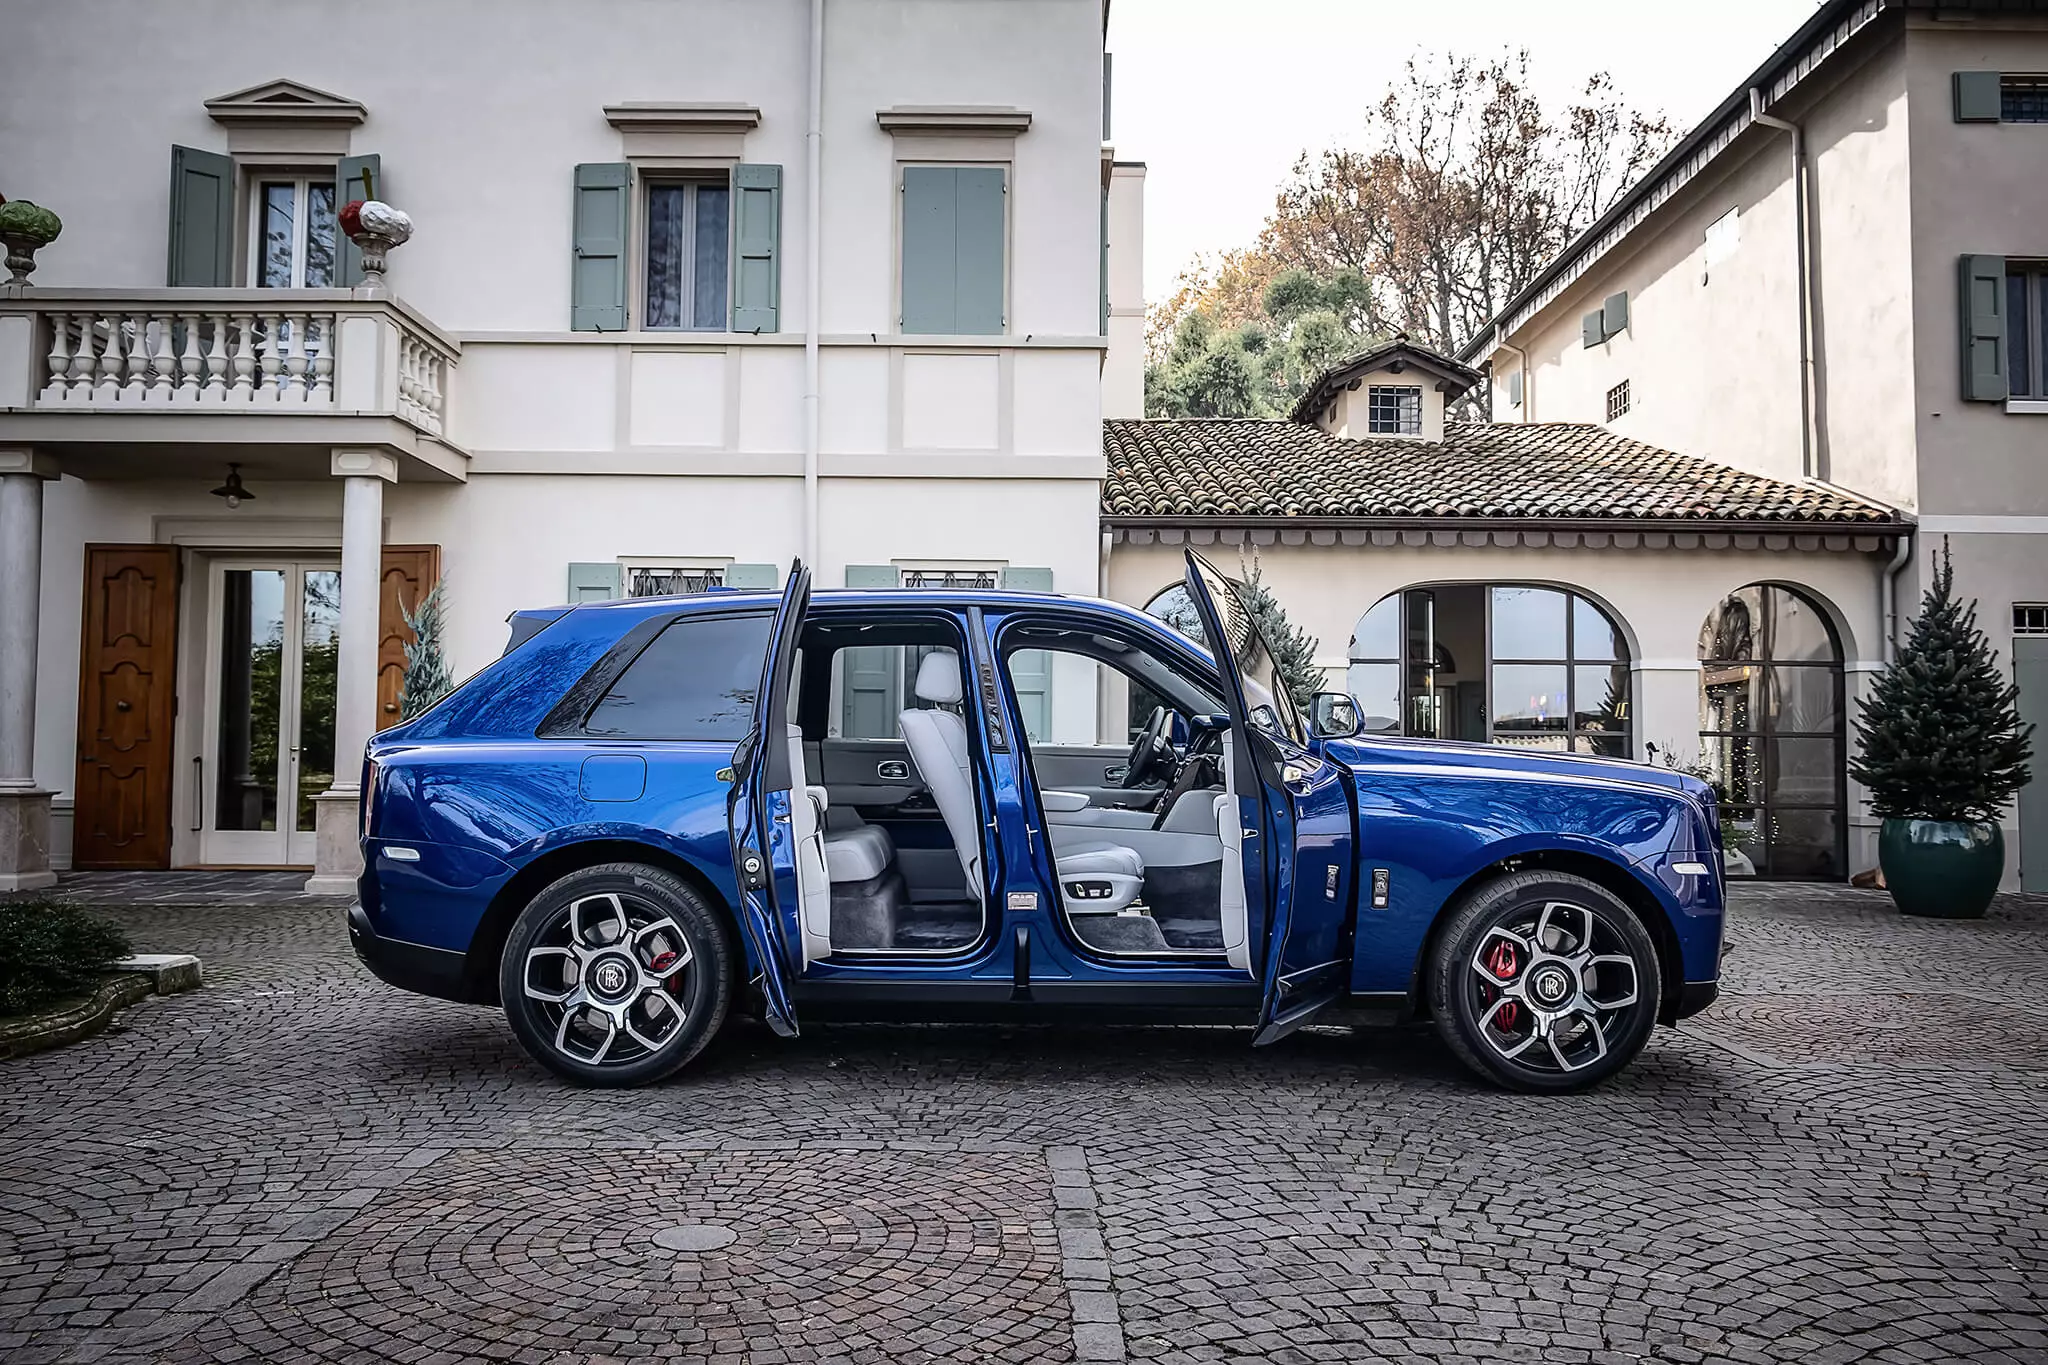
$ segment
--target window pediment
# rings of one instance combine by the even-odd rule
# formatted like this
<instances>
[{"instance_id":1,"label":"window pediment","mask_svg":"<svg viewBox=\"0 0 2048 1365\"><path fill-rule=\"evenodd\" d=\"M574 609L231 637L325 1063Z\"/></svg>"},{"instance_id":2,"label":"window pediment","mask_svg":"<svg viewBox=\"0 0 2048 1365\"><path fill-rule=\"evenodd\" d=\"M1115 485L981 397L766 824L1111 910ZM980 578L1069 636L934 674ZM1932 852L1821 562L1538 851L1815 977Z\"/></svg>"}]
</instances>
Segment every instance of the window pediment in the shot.
<instances>
[{"instance_id":1,"label":"window pediment","mask_svg":"<svg viewBox=\"0 0 2048 1365\"><path fill-rule=\"evenodd\" d=\"M367 111L359 101L282 78L206 100L205 107L210 117L228 130L229 154L275 154L321 158L347 156L351 129L367 120Z\"/></svg>"}]
</instances>

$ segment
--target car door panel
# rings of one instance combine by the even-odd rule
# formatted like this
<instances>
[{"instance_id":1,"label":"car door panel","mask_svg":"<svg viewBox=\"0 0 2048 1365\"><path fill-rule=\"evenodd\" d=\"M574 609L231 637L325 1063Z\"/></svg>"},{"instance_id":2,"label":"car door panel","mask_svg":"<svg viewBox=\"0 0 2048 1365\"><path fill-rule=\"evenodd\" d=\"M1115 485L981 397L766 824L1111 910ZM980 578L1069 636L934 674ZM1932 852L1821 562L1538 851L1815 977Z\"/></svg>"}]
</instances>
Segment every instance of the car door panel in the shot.
<instances>
[{"instance_id":1,"label":"car door panel","mask_svg":"<svg viewBox=\"0 0 2048 1365\"><path fill-rule=\"evenodd\" d=\"M1150 801L1163 790L1164 783L1149 783L1137 788L1123 788L1121 777L1129 755L1129 746L1069 745L1033 744L1030 751L1033 771L1042 788L1086 794L1094 806L1139 805Z\"/></svg>"},{"instance_id":2,"label":"car door panel","mask_svg":"<svg viewBox=\"0 0 2048 1365\"><path fill-rule=\"evenodd\" d=\"M894 808L926 794L926 787L910 757L908 746L900 740L829 738L818 742L819 771L834 806Z\"/></svg>"}]
</instances>

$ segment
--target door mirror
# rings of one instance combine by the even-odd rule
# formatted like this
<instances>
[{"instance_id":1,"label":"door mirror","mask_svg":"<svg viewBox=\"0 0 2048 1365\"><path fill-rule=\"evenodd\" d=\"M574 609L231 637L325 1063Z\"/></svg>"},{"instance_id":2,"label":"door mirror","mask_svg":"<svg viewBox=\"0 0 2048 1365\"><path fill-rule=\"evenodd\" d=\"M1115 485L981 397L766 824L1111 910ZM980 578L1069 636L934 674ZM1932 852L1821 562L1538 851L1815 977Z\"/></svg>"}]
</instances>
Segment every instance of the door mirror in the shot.
<instances>
[{"instance_id":1,"label":"door mirror","mask_svg":"<svg viewBox=\"0 0 2048 1365\"><path fill-rule=\"evenodd\" d=\"M1349 694L1335 692L1318 692L1312 697L1310 718L1312 735L1326 739L1352 737L1360 733L1362 726L1361 714L1357 703Z\"/></svg>"}]
</instances>

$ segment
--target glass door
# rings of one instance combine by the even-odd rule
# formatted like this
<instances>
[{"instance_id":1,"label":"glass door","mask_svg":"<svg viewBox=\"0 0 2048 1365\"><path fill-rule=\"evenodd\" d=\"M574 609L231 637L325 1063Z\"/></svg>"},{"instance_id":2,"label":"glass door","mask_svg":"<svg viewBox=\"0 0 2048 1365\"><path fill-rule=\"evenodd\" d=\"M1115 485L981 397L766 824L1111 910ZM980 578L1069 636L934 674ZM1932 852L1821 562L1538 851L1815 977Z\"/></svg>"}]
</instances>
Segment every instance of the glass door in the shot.
<instances>
[{"instance_id":1,"label":"glass door","mask_svg":"<svg viewBox=\"0 0 2048 1365\"><path fill-rule=\"evenodd\" d=\"M312 865L314 855L314 796L333 785L335 686L337 674L339 568L327 562L216 562L211 568L212 636L208 682L207 750L201 762L201 861L208 864Z\"/></svg>"}]
</instances>

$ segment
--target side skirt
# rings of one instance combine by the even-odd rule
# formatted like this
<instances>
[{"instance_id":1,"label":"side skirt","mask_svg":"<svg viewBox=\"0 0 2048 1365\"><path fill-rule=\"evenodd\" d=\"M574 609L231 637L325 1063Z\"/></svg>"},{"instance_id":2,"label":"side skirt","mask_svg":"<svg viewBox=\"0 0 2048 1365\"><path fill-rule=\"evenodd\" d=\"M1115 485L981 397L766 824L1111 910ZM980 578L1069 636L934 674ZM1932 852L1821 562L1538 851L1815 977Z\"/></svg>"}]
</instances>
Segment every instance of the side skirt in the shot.
<instances>
[{"instance_id":1,"label":"side skirt","mask_svg":"<svg viewBox=\"0 0 2048 1365\"><path fill-rule=\"evenodd\" d=\"M1204 985L1031 981L1026 996L1012 980L929 983L825 980L792 982L794 1002L800 1019L881 1022L1199 1023L1249 1025L1256 1023L1260 996L1254 984Z\"/></svg>"}]
</instances>

